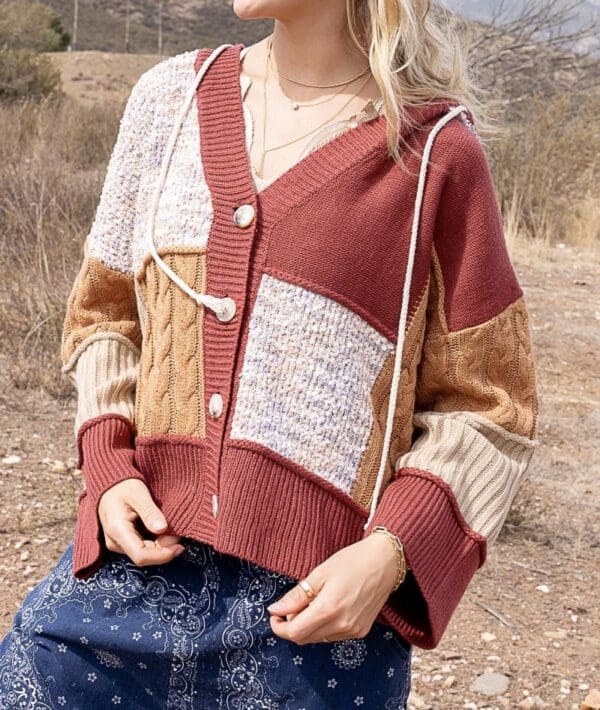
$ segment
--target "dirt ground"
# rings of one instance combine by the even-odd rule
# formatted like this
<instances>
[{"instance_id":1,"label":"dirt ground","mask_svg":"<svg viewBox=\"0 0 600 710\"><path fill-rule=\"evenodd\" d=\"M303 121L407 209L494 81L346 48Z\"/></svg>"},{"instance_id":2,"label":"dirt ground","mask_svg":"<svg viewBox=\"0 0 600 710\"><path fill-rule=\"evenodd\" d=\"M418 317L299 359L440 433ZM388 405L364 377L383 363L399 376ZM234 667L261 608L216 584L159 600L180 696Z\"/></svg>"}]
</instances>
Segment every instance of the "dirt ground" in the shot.
<instances>
[{"instance_id":1,"label":"dirt ground","mask_svg":"<svg viewBox=\"0 0 600 710\"><path fill-rule=\"evenodd\" d=\"M541 398L539 449L499 539L490 548L486 565L476 573L439 646L435 650L414 649L411 709L547 707L578 709L591 688L600 688L600 448L600 378L598 360L600 345L600 255L579 249L540 246L511 248L512 256L530 311ZM37 391L5 390L0 400L0 635L4 635L23 596L53 567L73 534L77 495L81 488L73 431L74 401L62 404ZM501 696L487 697L469 688L476 677L486 671L504 674L509 687Z\"/></svg>"}]
</instances>

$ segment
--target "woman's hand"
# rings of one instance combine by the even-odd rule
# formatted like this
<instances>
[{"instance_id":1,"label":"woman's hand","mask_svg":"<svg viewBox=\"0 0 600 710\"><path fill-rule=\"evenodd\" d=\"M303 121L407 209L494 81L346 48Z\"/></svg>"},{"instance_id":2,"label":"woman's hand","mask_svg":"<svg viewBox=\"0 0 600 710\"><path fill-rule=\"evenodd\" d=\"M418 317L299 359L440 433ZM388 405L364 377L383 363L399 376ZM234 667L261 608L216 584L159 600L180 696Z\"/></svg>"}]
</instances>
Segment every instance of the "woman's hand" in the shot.
<instances>
[{"instance_id":1,"label":"woman's hand","mask_svg":"<svg viewBox=\"0 0 600 710\"><path fill-rule=\"evenodd\" d=\"M98 512L104 535L106 547L113 552L125 554L138 566L162 564L170 561L185 550L183 545L179 544L180 536L164 534L167 524L165 517L154 501L148 488L144 482L130 477L109 488L100 498ZM144 539L133 524L139 519L149 531L157 534L156 539Z\"/></svg>"},{"instance_id":2,"label":"woman's hand","mask_svg":"<svg viewBox=\"0 0 600 710\"><path fill-rule=\"evenodd\" d=\"M330 641L365 637L394 587L397 576L397 559L393 543L384 535L372 534L338 551L312 570L305 578L317 594L311 601L299 585L295 586L276 602L266 608L271 614L270 622L273 632L280 637L302 644L322 642L325 637Z\"/></svg>"}]
</instances>

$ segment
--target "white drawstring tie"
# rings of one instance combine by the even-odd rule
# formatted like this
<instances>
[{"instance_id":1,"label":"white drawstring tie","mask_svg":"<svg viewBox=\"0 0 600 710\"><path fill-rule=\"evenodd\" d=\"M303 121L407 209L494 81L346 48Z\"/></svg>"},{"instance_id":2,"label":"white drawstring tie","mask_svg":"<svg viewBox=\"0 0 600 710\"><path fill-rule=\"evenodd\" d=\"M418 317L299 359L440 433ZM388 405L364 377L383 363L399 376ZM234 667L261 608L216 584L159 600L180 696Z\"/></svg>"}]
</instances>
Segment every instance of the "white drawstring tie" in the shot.
<instances>
[{"instance_id":1,"label":"white drawstring tie","mask_svg":"<svg viewBox=\"0 0 600 710\"><path fill-rule=\"evenodd\" d=\"M210 65L224 49L233 45L225 43L215 48L203 63L192 81L188 92L183 102L176 121L171 132L165 151L157 184L154 191L149 218L147 237L147 244L154 259L162 270L199 305L204 305L213 311L218 319L225 322L231 320L236 309L235 302L228 296L221 298L195 291L172 270L158 254L154 244L154 225L161 192L164 186L175 144L182 126L191 104L196 94L197 87Z\"/></svg>"},{"instance_id":2,"label":"white drawstring tie","mask_svg":"<svg viewBox=\"0 0 600 710\"><path fill-rule=\"evenodd\" d=\"M421 208L424 191L425 180L433 141L440 129L450 120L463 111L467 110L465 106L459 105L447 112L434 126L429 133L424 149L420 169L407 264L404 282L395 356L385 432L379 468L370 506L370 513L363 527L366 531L374 515L385 473L391 438L397 395L399 385L409 301L412 273L416 248Z\"/></svg>"},{"instance_id":3,"label":"white drawstring tie","mask_svg":"<svg viewBox=\"0 0 600 710\"><path fill-rule=\"evenodd\" d=\"M460 105L453 108L440 119L430 131L424 148L420 170L406 272L404 282L393 373L387 415L387 419L379 468L370 506L370 514L362 529L366 530L374 515L384 478L391 439L396 402L400 378L412 274L414 262L424 188L430 153L434 138L444 125L458 114L467 110L465 106ZM235 312L235 302L228 295L222 298L196 292L171 269L157 253L154 243L154 224L160 198L177 138L201 80L211 64L224 49L234 45L226 43L216 47L203 63L192 81L168 140L161 166L160 174L155 188L150 212L147 236L147 243L153 258L164 272L197 303L211 309L220 321L229 321Z\"/></svg>"}]
</instances>

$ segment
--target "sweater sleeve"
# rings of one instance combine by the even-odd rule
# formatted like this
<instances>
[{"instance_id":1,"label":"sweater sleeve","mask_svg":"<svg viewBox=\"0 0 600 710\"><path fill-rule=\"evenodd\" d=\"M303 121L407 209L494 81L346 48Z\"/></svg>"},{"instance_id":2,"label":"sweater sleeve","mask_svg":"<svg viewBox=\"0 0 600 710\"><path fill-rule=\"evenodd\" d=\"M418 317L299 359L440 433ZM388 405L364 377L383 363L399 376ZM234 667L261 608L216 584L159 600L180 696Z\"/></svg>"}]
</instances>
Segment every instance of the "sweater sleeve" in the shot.
<instances>
[{"instance_id":1,"label":"sweater sleeve","mask_svg":"<svg viewBox=\"0 0 600 710\"><path fill-rule=\"evenodd\" d=\"M62 332L61 349L62 369L78 391L74 428L78 457L77 466L83 471L84 489L80 496L75 540L74 571L77 576L88 576L100 565L104 553L97 507L100 496L111 486L127 478L144 478L133 462L135 425L134 420L137 374L142 337L132 265L131 246L135 220L135 209L149 108L146 71L134 86L124 109L92 225L83 245L83 259L67 300Z\"/></svg>"},{"instance_id":2,"label":"sweater sleeve","mask_svg":"<svg viewBox=\"0 0 600 710\"><path fill-rule=\"evenodd\" d=\"M536 447L538 404L536 380L527 308L506 248L501 215L487 158L477 135L462 127L460 145L444 183L436 219L424 338L417 376L411 449L397 458L389 484L384 488L366 536L375 525L387 525L403 542L411 570L403 583L382 609L382 618L398 622L411 642L423 648L436 648L474 573L484 564L488 547L498 535Z\"/></svg>"}]
</instances>

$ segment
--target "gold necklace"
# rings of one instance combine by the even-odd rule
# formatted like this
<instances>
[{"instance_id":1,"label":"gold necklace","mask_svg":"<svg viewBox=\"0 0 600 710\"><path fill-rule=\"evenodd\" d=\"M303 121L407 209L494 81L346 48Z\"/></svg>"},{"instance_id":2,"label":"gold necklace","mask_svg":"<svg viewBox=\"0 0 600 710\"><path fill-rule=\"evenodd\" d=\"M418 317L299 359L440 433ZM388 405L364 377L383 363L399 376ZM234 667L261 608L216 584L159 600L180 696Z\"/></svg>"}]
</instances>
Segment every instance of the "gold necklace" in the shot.
<instances>
[{"instance_id":1,"label":"gold necklace","mask_svg":"<svg viewBox=\"0 0 600 710\"><path fill-rule=\"evenodd\" d=\"M344 86L358 78L368 72L371 66L367 66L365 69L349 80L345 80L344 82L329 84L318 85L314 84L304 83L286 76L277 69L277 74L281 77L287 80L297 84L314 88L334 88L338 86L344 85ZM272 36L270 36L269 41L269 53L270 53L272 42Z\"/></svg>"},{"instance_id":2,"label":"gold necklace","mask_svg":"<svg viewBox=\"0 0 600 710\"><path fill-rule=\"evenodd\" d=\"M345 83L341 84L341 88L330 97L314 102L300 102L290 99L279 83L279 88L284 97L290 102L290 105L293 110L297 110L301 107L309 107L322 104L332 100L344 91L345 88L359 77L369 70L369 66L367 69ZM279 76L284 76L273 66L272 57L272 37L270 37L268 44L268 63L271 70ZM307 86L313 86L309 84L301 84ZM302 83L297 81L295 83L300 84Z\"/></svg>"},{"instance_id":3,"label":"gold necklace","mask_svg":"<svg viewBox=\"0 0 600 710\"><path fill-rule=\"evenodd\" d=\"M347 105L354 99L370 79L370 76L361 85L356 92L332 116L324 121L308 132L290 141L267 149L265 148L266 136L267 100L267 86L269 59L269 55L267 55L263 84L263 128L262 153L259 170L254 170L261 179L263 176L264 162L266 153L292 144L308 136L328 123L342 112Z\"/></svg>"},{"instance_id":4,"label":"gold necklace","mask_svg":"<svg viewBox=\"0 0 600 710\"><path fill-rule=\"evenodd\" d=\"M340 89L329 97L315 102L300 102L290 99L282 88L280 83L279 88L284 97L288 100L292 109L296 110L301 107L308 107L322 104L332 100L345 90L344 89L355 79L353 79L342 85ZM269 44L268 57L268 62L270 70L275 74L277 71L273 66L271 55L271 49Z\"/></svg>"}]
</instances>

